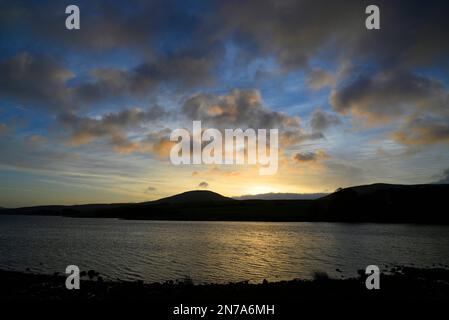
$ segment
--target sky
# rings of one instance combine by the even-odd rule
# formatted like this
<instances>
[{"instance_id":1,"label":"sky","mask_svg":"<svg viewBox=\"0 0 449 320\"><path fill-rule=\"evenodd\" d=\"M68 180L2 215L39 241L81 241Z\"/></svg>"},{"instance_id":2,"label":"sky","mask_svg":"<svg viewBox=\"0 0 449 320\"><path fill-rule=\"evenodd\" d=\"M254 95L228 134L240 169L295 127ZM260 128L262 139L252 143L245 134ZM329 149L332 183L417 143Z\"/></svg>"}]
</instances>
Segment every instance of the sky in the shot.
<instances>
[{"instance_id":1,"label":"sky","mask_svg":"<svg viewBox=\"0 0 449 320\"><path fill-rule=\"evenodd\" d=\"M230 196L266 193L326 193L342 187L380 182L406 184L449 183L449 24L449 1L280 0L213 1L150 1L0 1L0 207L58 204L129 202L147 201L189 190L206 189ZM222 130L226 128L279 129L279 169L275 175L261 176L256 165L172 165L168 156L171 148L170 133L177 128L191 128L194 120L201 120L204 127ZM80 30L67 30L65 8L72 3L80 7ZM380 7L380 30L367 30L365 9L370 3Z\"/></svg>"}]
</instances>

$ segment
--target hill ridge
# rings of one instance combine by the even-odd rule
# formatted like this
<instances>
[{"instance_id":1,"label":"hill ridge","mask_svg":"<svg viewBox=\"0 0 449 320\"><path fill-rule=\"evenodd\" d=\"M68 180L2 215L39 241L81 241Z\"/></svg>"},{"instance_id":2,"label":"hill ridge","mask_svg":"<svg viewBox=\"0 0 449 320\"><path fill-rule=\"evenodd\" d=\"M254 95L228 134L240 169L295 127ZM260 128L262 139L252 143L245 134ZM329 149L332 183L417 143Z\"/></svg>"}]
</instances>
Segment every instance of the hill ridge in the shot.
<instances>
[{"instance_id":1,"label":"hill ridge","mask_svg":"<svg viewBox=\"0 0 449 320\"><path fill-rule=\"evenodd\" d=\"M177 194L152 201L145 203L189 203L196 202L194 203L203 202L207 202L230 201L235 201L234 199L227 197L215 192L207 190L191 190Z\"/></svg>"}]
</instances>

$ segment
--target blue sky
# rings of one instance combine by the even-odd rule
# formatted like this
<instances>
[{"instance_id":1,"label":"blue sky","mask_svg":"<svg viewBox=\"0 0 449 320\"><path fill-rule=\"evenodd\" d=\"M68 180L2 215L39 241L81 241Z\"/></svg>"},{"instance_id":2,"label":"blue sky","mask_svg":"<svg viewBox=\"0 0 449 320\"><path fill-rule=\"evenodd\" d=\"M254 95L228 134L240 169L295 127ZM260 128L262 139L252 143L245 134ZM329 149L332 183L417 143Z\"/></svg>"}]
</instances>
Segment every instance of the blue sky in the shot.
<instances>
[{"instance_id":1,"label":"blue sky","mask_svg":"<svg viewBox=\"0 0 449 320\"><path fill-rule=\"evenodd\" d=\"M81 12L81 30L65 29L65 3L58 1L20 1L0 4L0 206L10 207L41 204L145 201L204 186L229 196L268 192L330 192L339 187L379 182L411 184L447 181L449 157L449 46L447 42L448 21L443 13L449 11L449 5L442 1L377 1L381 11L381 30L367 30L364 24L366 3L362 1L261 1L75 1ZM254 166L172 166L168 158L170 130L180 127L190 127L192 120L202 120L206 126L224 128L272 127L280 129L280 168L275 176L259 176ZM187 111L197 107L196 119ZM209 116L218 109L219 115Z\"/></svg>"}]
</instances>

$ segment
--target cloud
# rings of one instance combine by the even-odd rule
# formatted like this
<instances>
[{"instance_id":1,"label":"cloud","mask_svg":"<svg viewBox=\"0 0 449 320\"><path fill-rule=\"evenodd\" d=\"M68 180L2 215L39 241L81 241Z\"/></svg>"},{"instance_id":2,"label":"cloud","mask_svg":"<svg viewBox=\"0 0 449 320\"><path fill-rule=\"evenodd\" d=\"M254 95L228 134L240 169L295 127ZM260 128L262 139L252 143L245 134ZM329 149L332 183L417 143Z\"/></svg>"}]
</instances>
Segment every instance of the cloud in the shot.
<instances>
[{"instance_id":1,"label":"cloud","mask_svg":"<svg viewBox=\"0 0 449 320\"><path fill-rule=\"evenodd\" d=\"M192 172L192 176L199 177L201 177L205 179L210 178L224 177L228 178L229 177L235 177L240 176L242 172L240 171L235 171L236 167L222 166L214 166L210 167L210 166L204 169L197 171ZM249 172L248 168L245 168L245 172L247 173ZM257 168L254 170L258 170Z\"/></svg>"},{"instance_id":2,"label":"cloud","mask_svg":"<svg viewBox=\"0 0 449 320\"><path fill-rule=\"evenodd\" d=\"M332 87L336 84L336 80L335 76L328 72L322 69L315 69L310 72L308 80L308 85L311 89L315 90L319 90L326 87Z\"/></svg>"},{"instance_id":3,"label":"cloud","mask_svg":"<svg viewBox=\"0 0 449 320\"><path fill-rule=\"evenodd\" d=\"M23 1L0 5L0 30L14 30L13 37L22 40L31 36L33 41L49 47L57 47L59 52L81 53L81 57L88 55L96 57L99 53L107 56L125 52L129 57L140 59L132 67L117 67L101 63L102 67L93 67L88 77L83 74L71 87L67 87L65 81L60 79L61 74L74 75L61 66L64 57L48 58L26 54L29 60L34 61L25 72L20 72L20 62L7 61L10 67L1 65L0 72L8 77L1 77L6 81L0 82L1 88L6 94L16 96L22 92L22 100L35 101L37 97L56 108L68 103L88 105L101 100L114 98L123 95L144 97L163 87L174 89L184 89L213 83L215 76L214 71L224 54L223 43L214 38L215 32L204 25L206 16L179 6L175 3L170 5L164 1L138 2L133 4L83 1L77 1L81 11L82 26L80 30L69 32L64 27L66 5L56 1L41 1L38 5ZM172 37L177 37L176 43L171 41ZM31 92L22 88L32 88ZM183 40L179 41L180 35Z\"/></svg>"},{"instance_id":4,"label":"cloud","mask_svg":"<svg viewBox=\"0 0 449 320\"><path fill-rule=\"evenodd\" d=\"M309 133L305 132L301 129L297 129L299 130L293 130L282 132L281 133L279 138L280 140L280 144L286 147L289 147L294 146L306 141L324 139L325 137L323 133L321 132L315 132Z\"/></svg>"},{"instance_id":5,"label":"cloud","mask_svg":"<svg viewBox=\"0 0 449 320\"><path fill-rule=\"evenodd\" d=\"M84 1L77 2L82 12L82 28L76 32L68 32L61 25L65 18L65 4L49 0L33 4L28 1L0 4L1 19L0 26L2 30L23 30L24 34L31 35L41 43L57 44L66 49L100 53L122 50L143 56L160 58L161 52L167 57L180 56L212 60L208 67L212 72L226 54L226 44L232 41L247 60L273 56L285 70L309 65L319 56L331 61L352 60L364 61L376 60L385 68L427 65L448 58L449 46L446 40L449 23L444 13L449 10L449 4L444 1L433 1L429 2L401 0L395 1L379 0L375 3L382 9L381 30L368 33L364 25L366 2L357 0L337 1L318 0L310 1L298 1L250 0L243 2L234 0L226 1L209 1L201 7L176 1L139 1L134 4ZM181 40L174 44L166 45L174 37ZM156 66L160 63L156 61L152 65Z\"/></svg>"},{"instance_id":6,"label":"cloud","mask_svg":"<svg viewBox=\"0 0 449 320\"><path fill-rule=\"evenodd\" d=\"M144 140L141 141L141 152L148 152L152 153L160 158L168 158L170 154L171 148L177 143L170 140L170 136L171 130L167 128L154 132L149 133Z\"/></svg>"},{"instance_id":7,"label":"cloud","mask_svg":"<svg viewBox=\"0 0 449 320\"><path fill-rule=\"evenodd\" d=\"M286 147L296 145L304 141L325 138L320 131L307 132L301 127L299 117L292 116L272 110L264 106L259 91L255 90L236 90L224 95L204 94L196 94L186 99L177 118L181 123L185 123L190 126L189 122L193 120L203 120L203 128L214 127L221 130L228 128L279 129L281 147ZM149 152L162 158L168 157L171 149L175 143L169 139L171 130L167 128L147 133L145 138L137 140L130 140L128 132L142 132L146 130L146 125L161 120L166 120L172 115L157 105L145 111L139 108L126 109L118 112L109 112L98 117L80 116L74 113L63 113L59 115L58 120L65 129L66 138L72 144L76 146L88 144L100 139L105 139L118 153ZM330 123L335 121L330 116L322 112L322 117Z\"/></svg>"},{"instance_id":8,"label":"cloud","mask_svg":"<svg viewBox=\"0 0 449 320\"><path fill-rule=\"evenodd\" d=\"M0 148L2 151L0 154L0 164L7 168L9 167L21 169L31 169L48 170L57 174L58 171L61 170L62 166L67 165L72 161L76 160L75 154L59 149L55 144L44 143L45 139L43 137L33 138L33 135L24 137L12 135L5 138L0 139ZM36 140L40 141L36 144Z\"/></svg>"},{"instance_id":9,"label":"cloud","mask_svg":"<svg viewBox=\"0 0 449 320\"><path fill-rule=\"evenodd\" d=\"M153 53L150 49L170 33L195 32L194 26L198 25L204 17L200 14L196 14L194 10L188 10L184 7L180 6L174 1L136 1L132 4L117 2L113 3L103 0L96 1L80 0L75 3L79 6L81 13L81 28L75 32L68 32L64 27L66 3L55 0L45 0L35 3L25 0L19 0L12 3L0 3L0 27L9 29L21 26L26 33L44 41L58 43L63 47L82 51L103 52L126 47L133 50L141 50L147 53Z\"/></svg>"},{"instance_id":10,"label":"cloud","mask_svg":"<svg viewBox=\"0 0 449 320\"><path fill-rule=\"evenodd\" d=\"M285 145L294 145L306 140L310 140L319 139L324 137L322 133L318 132L309 133L304 131L300 124L300 118L296 116L291 116L284 113L271 110L263 104L261 93L257 90L243 90L235 89L224 95L206 94L198 94L187 99L182 108L182 113L187 119L204 121L204 125L221 129L228 128L279 129L280 139L281 143Z\"/></svg>"},{"instance_id":11,"label":"cloud","mask_svg":"<svg viewBox=\"0 0 449 320\"><path fill-rule=\"evenodd\" d=\"M129 140L127 136L127 130L131 129L136 130L143 129L143 125L162 119L168 114L160 107L156 106L145 111L139 108L126 109L119 112L114 112L107 113L98 118L92 118L78 115L71 113L64 113L59 116L59 120L63 127L68 130L69 142L74 145L80 145L87 144L97 139L104 138L108 138L110 143L118 153L129 153L138 150L141 144Z\"/></svg>"},{"instance_id":12,"label":"cloud","mask_svg":"<svg viewBox=\"0 0 449 320\"><path fill-rule=\"evenodd\" d=\"M157 190L155 187L149 186L145 191L144 193L146 194L150 194Z\"/></svg>"},{"instance_id":13,"label":"cloud","mask_svg":"<svg viewBox=\"0 0 449 320\"><path fill-rule=\"evenodd\" d=\"M330 156L323 150L320 150L312 152L307 152L299 153L295 154L293 158L296 162L301 163L316 163L330 158Z\"/></svg>"},{"instance_id":14,"label":"cloud","mask_svg":"<svg viewBox=\"0 0 449 320\"><path fill-rule=\"evenodd\" d=\"M445 118L437 117L439 118L431 117L410 117L399 130L393 132L391 135L394 140L404 145L413 146L431 145L441 143L449 143L449 117Z\"/></svg>"},{"instance_id":15,"label":"cloud","mask_svg":"<svg viewBox=\"0 0 449 320\"><path fill-rule=\"evenodd\" d=\"M213 82L213 76L211 72L215 57L215 51L211 49L203 55L191 56L187 54L157 58L150 62L143 62L134 67L128 69L110 68L95 68L90 71L89 77L79 78L75 73L63 66L60 59L46 55L23 52L0 62L0 95L19 103L26 104L53 112L61 110L75 110L92 106L95 102L108 101L118 97L146 98L157 89L165 88L178 89L187 89L201 84ZM77 78L75 84L69 85L68 81Z\"/></svg>"},{"instance_id":16,"label":"cloud","mask_svg":"<svg viewBox=\"0 0 449 320\"><path fill-rule=\"evenodd\" d=\"M337 77L322 68L311 65L313 60L324 59L331 64L340 64L344 61L357 61L363 64L374 65L384 70L404 70L412 66L430 66L449 57L449 45L445 39L449 23L442 13L449 11L449 4L444 2L421 3L402 0L393 2L381 0L377 3L382 9L382 30L368 33L363 24L365 3L355 0L341 2L317 1L294 1L250 0L243 3L235 1L211 1L206 8L188 10L178 2L152 1L148 3L139 1L130 7L124 3L109 4L103 1L96 3L80 1L84 27L76 32L69 32L60 26L65 17L65 5L55 1L43 1L38 5L23 1L1 5L1 29L31 34L40 43L57 46L62 50L78 50L83 53L98 54L116 53L122 50L143 60L128 68L102 67L91 70L89 79L80 78L69 87L66 82L74 75L59 60L29 55L15 57L1 63L0 92L21 102L38 102L48 108L74 107L79 104L88 105L104 99L113 99L121 95L144 97L162 88L183 89L199 86L208 86L219 80L218 74L230 43L249 61L272 56L286 73L305 67L310 71L308 83L313 90L336 85ZM335 98L335 109L345 114L351 110L367 116L366 109L356 107L353 100L339 90ZM23 64L22 60L31 60L23 72L17 72ZM242 64L236 63L237 71L241 73ZM383 112L377 112L376 119L382 118ZM340 88L347 91L358 85ZM183 41L171 41L175 36ZM376 86L378 81L370 84Z\"/></svg>"},{"instance_id":17,"label":"cloud","mask_svg":"<svg viewBox=\"0 0 449 320\"><path fill-rule=\"evenodd\" d=\"M204 182L199 183L198 187L200 188L204 188L205 189L209 187L209 184L207 182L203 181Z\"/></svg>"},{"instance_id":18,"label":"cloud","mask_svg":"<svg viewBox=\"0 0 449 320\"><path fill-rule=\"evenodd\" d=\"M26 144L32 147L40 147L46 143L47 143L47 138L41 135L35 134L34 134L27 136L25 139Z\"/></svg>"},{"instance_id":19,"label":"cloud","mask_svg":"<svg viewBox=\"0 0 449 320\"><path fill-rule=\"evenodd\" d=\"M295 67L306 66L311 58L317 53L318 49L334 44L334 50L337 49L340 40L346 44L354 39L354 35L357 31L356 23L359 22L362 8L353 1L342 3L323 1L284 1L280 2L268 0L254 1L240 2L231 1L225 3L220 11L224 22L228 29L232 31L241 42L252 43L251 51L263 56L275 56L285 70Z\"/></svg>"},{"instance_id":20,"label":"cloud","mask_svg":"<svg viewBox=\"0 0 449 320\"><path fill-rule=\"evenodd\" d=\"M24 52L13 57L0 62L0 93L2 96L20 103L29 104L43 108L50 109L58 109L64 107L74 107L70 99L71 91L65 83L75 75L72 72L62 66L58 60L47 56L39 55L34 55Z\"/></svg>"},{"instance_id":21,"label":"cloud","mask_svg":"<svg viewBox=\"0 0 449 320\"><path fill-rule=\"evenodd\" d=\"M449 184L449 168L447 169L443 172L443 173L441 177L438 181L434 182L434 183L439 184Z\"/></svg>"},{"instance_id":22,"label":"cloud","mask_svg":"<svg viewBox=\"0 0 449 320\"><path fill-rule=\"evenodd\" d=\"M364 26L366 2L357 0L335 1L318 0L314 1L292 1L252 0L243 3L235 1L226 1L220 10L225 29L233 33L239 41L253 44L247 50L265 56L275 56L282 66L286 69L306 66L318 56L324 57L331 61L352 60L365 61L374 59L381 65L389 68L419 66L441 61L448 57L449 45L445 39L447 35L445 31L449 28L449 23L443 13L449 11L449 3L442 1L433 1L429 3L403 0L397 1L380 0L375 3L381 8L381 30L369 33Z\"/></svg>"},{"instance_id":23,"label":"cloud","mask_svg":"<svg viewBox=\"0 0 449 320\"><path fill-rule=\"evenodd\" d=\"M80 84L75 90L77 98L86 103L90 103L122 96L128 96L144 98L153 92L154 90L168 87L174 89L178 88L185 89L191 88L201 84L213 82L213 76L211 72L215 57L211 56L201 56L197 57L185 55L177 55L179 56L161 57L151 62L143 62L134 67L129 69L107 68L96 68L91 71L91 80Z\"/></svg>"},{"instance_id":24,"label":"cloud","mask_svg":"<svg viewBox=\"0 0 449 320\"><path fill-rule=\"evenodd\" d=\"M370 32L364 28L365 1L287 0L209 1L205 4L195 5L181 1L140 1L133 3L79 1L82 13L81 31L69 32L63 28L65 4L53 0L34 3L19 1L0 3L0 31L9 44L0 59L0 95L9 109L1 120L9 124L0 125L0 134L11 128L9 118L18 112L9 105L24 105L27 111L34 107L53 113L63 126L65 136L72 144L105 143L119 153L146 152L165 158L172 146L167 133L145 110L130 110L102 114L91 109L87 114L82 107L94 108L106 101L115 106L122 96L145 106L152 97L177 106L179 126L190 125L192 120L202 120L206 126L221 128L280 128L281 147L290 148L306 141L324 139L324 131L339 123L343 115L352 117L356 126L360 120L367 126L390 125L380 134L408 147L448 142L449 111L447 83L449 48L447 39L449 1L378 1L381 11L381 30ZM283 106L295 111L310 103L306 98L321 100L327 90L332 90L330 102L336 114L316 109L305 127L299 117L279 111ZM247 81L246 74L252 74L255 66L260 87L266 92L274 79L280 83L277 97L269 96L266 101L276 100L276 108L266 105L258 90L234 90L223 93L223 88L255 88L254 82ZM311 95L303 98L301 93L291 94L281 89L292 81L302 83L305 75L308 87L321 92L306 92ZM32 123L41 134L53 119L49 117ZM297 162L314 163L315 156L300 152ZM335 136L338 148L346 148L339 142L347 137ZM350 178L353 171L335 167ZM360 133L358 141L366 141L364 133ZM345 69L347 60L354 64ZM30 52L17 53L24 48Z\"/></svg>"},{"instance_id":25,"label":"cloud","mask_svg":"<svg viewBox=\"0 0 449 320\"><path fill-rule=\"evenodd\" d=\"M437 79L406 71L392 70L390 71L383 71L372 74L363 73L347 84L332 91L330 101L335 111L345 115L351 115L363 121L365 126L372 126L395 123L396 127L390 134L391 138L398 143L408 146L423 146L449 142L449 91L442 82Z\"/></svg>"},{"instance_id":26,"label":"cloud","mask_svg":"<svg viewBox=\"0 0 449 320\"><path fill-rule=\"evenodd\" d=\"M8 126L4 123L0 123L0 135L3 135L9 132L9 130Z\"/></svg>"},{"instance_id":27,"label":"cloud","mask_svg":"<svg viewBox=\"0 0 449 320\"><path fill-rule=\"evenodd\" d=\"M183 104L182 110L186 117L193 120L201 120L210 125L225 127L234 127L271 128L295 126L299 126L299 118L287 116L286 114L270 110L263 105L261 96L259 90L243 90L235 89L225 95L203 94L194 95Z\"/></svg>"},{"instance_id":28,"label":"cloud","mask_svg":"<svg viewBox=\"0 0 449 320\"><path fill-rule=\"evenodd\" d=\"M320 108L317 108L312 114L310 121L311 126L314 132L319 132L324 131L329 128L333 126L341 123L340 119L335 115L324 111Z\"/></svg>"},{"instance_id":29,"label":"cloud","mask_svg":"<svg viewBox=\"0 0 449 320\"><path fill-rule=\"evenodd\" d=\"M427 111L440 110L448 106L448 93L443 84L439 81L434 79L404 71L394 70L372 74L363 74L357 77L350 83L332 91L330 101L335 111L347 115L352 115L364 119L369 123L384 123L392 121L394 119L413 112L419 109Z\"/></svg>"},{"instance_id":30,"label":"cloud","mask_svg":"<svg viewBox=\"0 0 449 320\"><path fill-rule=\"evenodd\" d=\"M106 101L119 97L137 97L144 98L155 90L164 86L180 87L184 88L198 85L204 78L211 82L210 63L209 57L197 57L179 56L157 60L152 63L140 63L136 67L128 69L108 68L95 68L90 71L90 76L86 79L77 78L76 84L69 85L68 81L76 77L75 73L64 67L59 59L45 55L37 55L24 52L0 62L0 94L13 101L54 112L62 110L71 111L89 106L100 101Z\"/></svg>"}]
</instances>

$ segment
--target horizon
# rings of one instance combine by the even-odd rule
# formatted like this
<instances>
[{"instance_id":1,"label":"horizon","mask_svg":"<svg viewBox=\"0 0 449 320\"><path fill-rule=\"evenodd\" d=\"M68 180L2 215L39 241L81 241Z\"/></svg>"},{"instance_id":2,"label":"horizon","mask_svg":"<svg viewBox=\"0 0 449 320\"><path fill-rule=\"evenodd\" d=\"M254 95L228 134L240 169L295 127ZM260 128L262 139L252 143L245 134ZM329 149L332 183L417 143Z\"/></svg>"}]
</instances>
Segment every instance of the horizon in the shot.
<instances>
[{"instance_id":1,"label":"horizon","mask_svg":"<svg viewBox=\"0 0 449 320\"><path fill-rule=\"evenodd\" d=\"M404 186L436 185L449 185L449 183L418 184L390 184L379 182L365 185L356 185L343 188L338 188L332 192L326 193L278 193L274 192L255 194L247 194L236 196L225 195L215 191L206 189L197 189L182 191L178 193L151 200L146 200L139 202L121 202L99 203L79 203L63 204L53 203L42 205L35 205L37 206L72 206L95 205L124 204L122 205L132 204L136 204L148 202L153 202L181 195L186 193L201 192L208 192L234 200L240 201L251 200L264 200L268 201L273 200L279 200L283 201L290 200L316 200L344 189L381 185ZM28 207L35 207L36 206L8 207L0 205L0 209L18 209Z\"/></svg>"},{"instance_id":2,"label":"horizon","mask_svg":"<svg viewBox=\"0 0 449 320\"><path fill-rule=\"evenodd\" d=\"M341 305L396 306L403 309L402 300L418 305L423 301L449 301L449 216L445 210L449 193L449 0L434 0L192 0L78 0L70 3L53 0L0 1L0 283L0 300L16 311L31 303L47 313L60 304L92 314L86 304L104 314L122 307L127 314L140 306L153 318L292 319L303 315L303 306L311 306L315 313L336 302Z\"/></svg>"},{"instance_id":3,"label":"horizon","mask_svg":"<svg viewBox=\"0 0 449 320\"><path fill-rule=\"evenodd\" d=\"M66 4L51 0L36 3L25 0L0 4L0 130L0 207L9 207L85 203L132 203L155 200L192 189L209 189L230 197L267 194L327 194L339 188L376 183L405 184L449 183L449 49L446 44L448 21L441 13L449 11L449 3L432 2L425 5L416 1L376 1L382 12L380 30L368 30L365 25L365 4L355 0L340 3L325 1L248 1L237 5L232 1L159 1L129 3L78 1L81 22L79 30L66 30ZM201 121L204 129L279 129L277 172L270 176L259 175L262 164L194 164L175 166L169 159L174 144L169 135L177 129L191 128L193 121Z\"/></svg>"},{"instance_id":4,"label":"horizon","mask_svg":"<svg viewBox=\"0 0 449 320\"><path fill-rule=\"evenodd\" d=\"M251 194L247 194L238 196L234 196L224 195L219 193L212 190L202 189L196 189L194 190L190 190L182 191L179 193L169 195L165 197L158 198L153 200L143 201L142 202L146 202L156 201L175 196L187 193L199 191L200 192L209 192L235 200L248 200L253 199L268 200L272 199L263 199L264 196L277 195L284 195L292 197L298 196L297 200L316 199L315 196L324 196L329 193L312 193L308 194L296 193L273 193ZM64 204L66 206L89 205L104 204L121 204L121 202L114 202L110 203L80 203ZM8 207L0 205L0 208L7 209L11 209L24 208L22 207ZM38 205L39 206L50 206L54 205L57 206L62 204L52 203L54 204ZM122 204L127 204L141 203L141 202L127 202ZM278 198L275 200L293 200L293 198L290 199ZM309 196L314 196L314 198L307 198ZM306 198L300 198L305 196ZM247 199L245 198L250 197Z\"/></svg>"}]
</instances>

